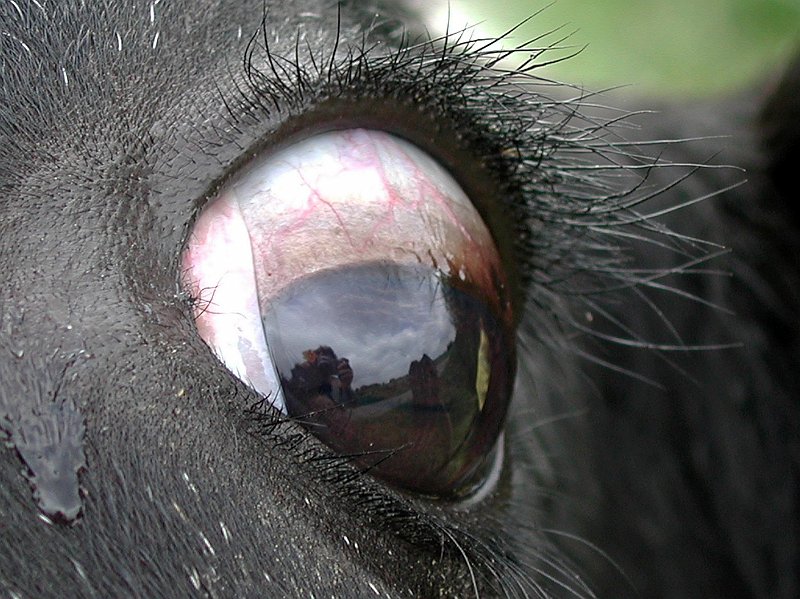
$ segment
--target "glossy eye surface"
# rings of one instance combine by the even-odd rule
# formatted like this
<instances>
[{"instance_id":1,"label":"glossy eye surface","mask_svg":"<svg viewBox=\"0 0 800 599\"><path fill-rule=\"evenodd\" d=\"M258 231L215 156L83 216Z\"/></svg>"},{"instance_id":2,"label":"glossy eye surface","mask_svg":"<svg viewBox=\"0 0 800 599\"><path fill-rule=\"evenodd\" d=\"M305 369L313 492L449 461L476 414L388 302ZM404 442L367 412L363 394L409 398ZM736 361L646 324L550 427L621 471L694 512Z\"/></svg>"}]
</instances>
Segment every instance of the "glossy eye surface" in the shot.
<instances>
[{"instance_id":1,"label":"glossy eye surface","mask_svg":"<svg viewBox=\"0 0 800 599\"><path fill-rule=\"evenodd\" d=\"M338 453L349 457L357 466L399 488L435 496L461 496L478 487L486 474L490 455L502 427L514 374L513 330L510 292L497 250L488 229L459 185L435 160L410 143L380 131L353 129L316 135L259 158L224 185L198 218L184 254L185 285L196 299L195 315L199 333L231 371Z\"/></svg>"}]
</instances>

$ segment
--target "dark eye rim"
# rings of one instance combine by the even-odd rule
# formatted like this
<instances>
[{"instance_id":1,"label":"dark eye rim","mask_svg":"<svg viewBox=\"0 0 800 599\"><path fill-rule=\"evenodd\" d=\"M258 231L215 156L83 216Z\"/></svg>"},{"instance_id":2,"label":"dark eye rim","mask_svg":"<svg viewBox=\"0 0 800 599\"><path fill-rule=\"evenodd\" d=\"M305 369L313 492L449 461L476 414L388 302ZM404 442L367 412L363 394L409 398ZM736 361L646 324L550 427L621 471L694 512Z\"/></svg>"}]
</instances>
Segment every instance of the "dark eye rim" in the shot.
<instances>
[{"instance_id":1,"label":"dark eye rim","mask_svg":"<svg viewBox=\"0 0 800 599\"><path fill-rule=\"evenodd\" d=\"M409 141L441 163L443 155L448 155L450 164L454 163L460 155L472 166L478 162L451 141L446 141L445 129L441 126L435 133L426 136L396 134L380 122L384 117L376 114L358 115L346 118L341 116L335 121L325 118L325 110L321 114L305 113L304 118L289 119L267 138L261 140L260 145L270 144L262 152L245 152L242 159L236 161L214 187L217 191L229 180L235 177L253 161L263 161L287 146L325 132L354 128L366 128L383 131ZM485 496L489 477L476 478L476 485L450 496L434 497L421 496L427 501L435 500L454 505L460 509L475 503L474 496ZM499 465L495 464L496 456L504 453L497 444L503 443L502 424L486 455L489 470L499 469L501 478L507 467L503 459ZM459 172L454 174L446 163L445 168L462 187L469 198L473 200L474 195L462 182L479 169L459 167ZM516 353L514 346L516 323L510 323L506 332L511 343L512 369L515 365L513 357ZM443 139L442 143L451 153L441 151L431 154L427 146L437 144L437 139ZM506 284L510 296L517 287L513 283L513 275L506 269ZM472 177L476 182L473 187L492 187L481 177ZM504 269L515 263L502 253L498 246ZM326 111L340 111L341 104L337 102L325 105ZM486 221L486 217L481 214L497 246L497 232ZM514 306L512 302L514 316L519 313L518 305ZM429 119L423 116L416 120L428 123ZM197 211L198 216L206 205L202 205ZM406 123L402 128L415 130ZM472 201L478 212L478 202ZM211 196L210 201L216 197L216 191ZM192 221L191 227L196 223L196 216ZM504 401L511 402L511 395ZM422 143L415 141L425 137ZM505 218L502 212L497 210L501 217ZM417 130L421 130L421 125L417 125ZM497 483L491 483L493 489ZM482 172L484 167L478 165ZM512 370L511 379L515 376ZM405 495L403 491L399 490L400 494Z\"/></svg>"},{"instance_id":2,"label":"dark eye rim","mask_svg":"<svg viewBox=\"0 0 800 599\"><path fill-rule=\"evenodd\" d=\"M513 150L517 133L510 123L480 120L461 89L443 101L443 94L425 84L403 84L403 77L418 76L406 65L401 65L399 79L383 81L363 72L344 82L336 82L336 76L328 77L328 86L315 86L307 75L304 97L287 95L268 106L260 100L259 90L250 81L237 90L245 100L221 92L230 102L225 122L245 131L246 142L238 144L236 156L220 163L220 174L194 203L194 212L187 222L181 252L185 251L189 238L200 213L226 183L254 160L262 160L287 145L323 132L354 128L379 130L409 141L443 165L468 196L488 228L502 260L514 320L509 337L514 342L518 324L524 311L526 280L520 275L526 261L519 229L526 216L523 186L515 172L521 160ZM501 467L501 479L508 475L508 455ZM502 430L491 451L503 440ZM413 92L414 98L406 97L406 87ZM443 501L458 508L462 503ZM343 68L334 64L334 71Z\"/></svg>"}]
</instances>

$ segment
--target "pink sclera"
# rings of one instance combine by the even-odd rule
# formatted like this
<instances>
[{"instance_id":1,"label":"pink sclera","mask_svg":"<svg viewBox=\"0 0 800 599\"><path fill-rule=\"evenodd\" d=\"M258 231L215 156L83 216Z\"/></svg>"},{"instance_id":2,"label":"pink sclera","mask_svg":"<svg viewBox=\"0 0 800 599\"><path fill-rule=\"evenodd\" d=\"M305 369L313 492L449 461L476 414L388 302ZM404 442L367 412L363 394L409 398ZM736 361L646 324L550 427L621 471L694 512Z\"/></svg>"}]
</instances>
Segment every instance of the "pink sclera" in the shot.
<instances>
[{"instance_id":1,"label":"pink sclera","mask_svg":"<svg viewBox=\"0 0 800 599\"><path fill-rule=\"evenodd\" d=\"M192 295L196 299L195 310L196 326L201 337L214 351L230 371L261 393L274 399L276 407L282 408L282 394L271 363L261 323L253 264L253 256L248 233L238 205L221 197L205 209L195 225L183 258L184 277Z\"/></svg>"},{"instance_id":2,"label":"pink sclera","mask_svg":"<svg viewBox=\"0 0 800 599\"><path fill-rule=\"evenodd\" d=\"M487 290L493 285L492 274L503 271L492 238L471 202L446 170L414 145L383 132L367 130L349 130L325 133L296 143L254 164L221 192L221 197L238 203L249 233L255 259L256 279L261 305L298 279L321 270L332 269L358 262L390 262L399 264L431 266L446 276L457 276Z\"/></svg>"}]
</instances>

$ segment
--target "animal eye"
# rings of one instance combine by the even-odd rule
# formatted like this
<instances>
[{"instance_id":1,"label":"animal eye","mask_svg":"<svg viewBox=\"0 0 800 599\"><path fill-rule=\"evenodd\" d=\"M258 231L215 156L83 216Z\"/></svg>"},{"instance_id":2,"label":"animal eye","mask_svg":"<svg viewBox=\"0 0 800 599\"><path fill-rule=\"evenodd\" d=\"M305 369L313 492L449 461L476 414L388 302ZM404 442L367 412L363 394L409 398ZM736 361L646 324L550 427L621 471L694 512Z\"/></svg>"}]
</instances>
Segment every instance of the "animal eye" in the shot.
<instances>
[{"instance_id":1,"label":"animal eye","mask_svg":"<svg viewBox=\"0 0 800 599\"><path fill-rule=\"evenodd\" d=\"M433 496L463 496L481 485L488 469L490 456L502 426L514 374L513 318L507 279L490 232L463 190L441 165L415 145L382 131L355 129L317 134L255 160L224 185L198 218L183 257L186 285L197 300L195 313L198 332L231 371L335 451L395 487Z\"/></svg>"}]
</instances>

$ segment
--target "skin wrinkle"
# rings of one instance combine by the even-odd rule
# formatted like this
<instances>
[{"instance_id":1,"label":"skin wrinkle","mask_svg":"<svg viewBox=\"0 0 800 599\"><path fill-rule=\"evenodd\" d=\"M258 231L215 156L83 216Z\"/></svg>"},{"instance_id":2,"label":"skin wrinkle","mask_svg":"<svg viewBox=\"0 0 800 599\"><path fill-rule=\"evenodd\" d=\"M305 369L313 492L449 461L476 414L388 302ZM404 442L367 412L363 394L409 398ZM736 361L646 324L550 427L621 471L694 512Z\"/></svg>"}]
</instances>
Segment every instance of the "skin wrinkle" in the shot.
<instances>
[{"instance_id":1,"label":"skin wrinkle","mask_svg":"<svg viewBox=\"0 0 800 599\"><path fill-rule=\"evenodd\" d=\"M785 181L776 186L759 148L758 107L750 96L722 105L667 108L621 133L636 140L686 138L733 132L734 140L626 147L597 98L468 68L474 58L434 46L397 54L402 27L422 31L414 17L376 3L274 2L254 2L41 3L17 0L0 4L0 423L8 447L0 455L0 591L17 597L309 597L629 597L793 597L798 595L798 322L798 238ZM358 472L291 421L278 417L265 402L223 368L194 330L192 298L181 288L180 255L197 213L240 166L305 129L322 129L329 118L371 127L384 121L447 167L473 198L526 299L517 302L519 371L505 435L507 457L494 493L470 506L401 494ZM84 513L74 523L54 523L39 510L13 427L26 412L37 418L51 405L74 407L83 419L85 464L74 459ZM735 169L700 169L678 187L670 186L692 167L655 168L643 184L637 176L653 164L640 153L683 164L704 164L724 145L732 148L716 162L749 166L748 185L652 221L645 216L727 188L743 178ZM733 256L705 263L719 251L699 240L732 245ZM798 141L788 134L774 143L790 153ZM677 353L634 346L687 345ZM728 345L724 351L690 351L694 345ZM633 202L660 188L667 190L641 206ZM630 166L604 175L588 167ZM730 314L690 299L689 294L730 310ZM780 116L770 114L770 127L780 130ZM798 97L790 85L779 97Z\"/></svg>"}]
</instances>

